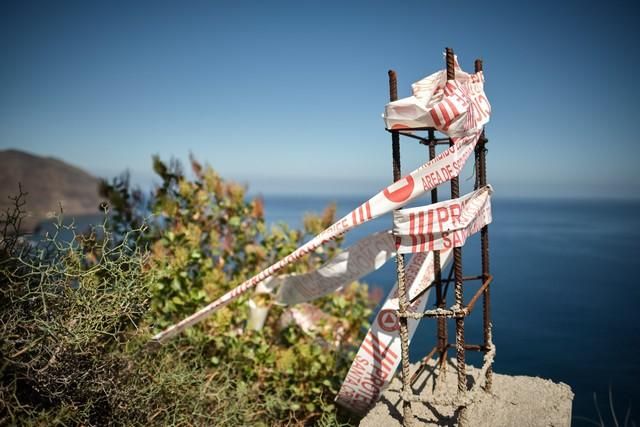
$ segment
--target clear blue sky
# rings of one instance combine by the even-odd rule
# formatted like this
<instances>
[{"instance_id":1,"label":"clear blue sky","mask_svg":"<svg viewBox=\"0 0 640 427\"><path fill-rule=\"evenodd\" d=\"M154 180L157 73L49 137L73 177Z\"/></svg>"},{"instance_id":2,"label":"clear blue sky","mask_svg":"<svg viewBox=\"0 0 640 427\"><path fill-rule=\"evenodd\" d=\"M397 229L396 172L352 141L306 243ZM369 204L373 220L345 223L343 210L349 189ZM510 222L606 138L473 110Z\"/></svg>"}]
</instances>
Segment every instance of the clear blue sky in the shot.
<instances>
[{"instance_id":1,"label":"clear blue sky","mask_svg":"<svg viewBox=\"0 0 640 427\"><path fill-rule=\"evenodd\" d=\"M427 2L234 1L184 2L17 1L0 5L0 149L12 147L61 158L102 176L112 176L128 168L140 183L150 181L150 156L155 153L186 159L190 150L226 176L249 183L254 191L327 194L353 192L372 194L390 179L390 140L380 115L388 98L387 69L398 71L400 97L409 95L410 83L444 66L441 53L446 45L454 48L464 69L470 69L476 56L485 59L486 91L493 106L493 119L488 126L490 179L500 194L509 196L604 197L636 197L640 195L640 142L634 129L638 121L638 86L634 76L640 70L638 9L633 2ZM424 149L404 140L405 173L424 161Z\"/></svg>"}]
</instances>

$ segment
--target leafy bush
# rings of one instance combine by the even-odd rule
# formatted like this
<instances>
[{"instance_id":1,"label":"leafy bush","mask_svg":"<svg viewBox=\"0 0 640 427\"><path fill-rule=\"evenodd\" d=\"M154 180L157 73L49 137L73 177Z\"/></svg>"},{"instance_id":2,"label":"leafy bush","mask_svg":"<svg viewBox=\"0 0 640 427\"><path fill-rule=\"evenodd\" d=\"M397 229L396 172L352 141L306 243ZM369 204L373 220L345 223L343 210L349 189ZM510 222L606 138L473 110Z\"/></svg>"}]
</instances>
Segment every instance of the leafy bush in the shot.
<instances>
[{"instance_id":1,"label":"leafy bush","mask_svg":"<svg viewBox=\"0 0 640 427\"><path fill-rule=\"evenodd\" d=\"M282 257L333 222L335 207L330 205L321 216L306 215L303 230L293 230L283 224L267 229L261 199L246 200L244 187L222 180L211 168L191 160L192 179L188 179L176 162L167 165L156 158L153 165L162 182L148 197L130 188L126 175L101 186L112 207L104 223L81 236L71 227L58 223L57 230L73 232L73 240L64 242L55 234L34 245L18 233L24 198L17 197L15 209L6 212L0 225L0 424L33 425L224 425L336 424L349 419L331 404L364 332L371 309L366 286L354 283L341 292L316 300L311 308L322 315L312 330L304 330L291 320L290 308L271 305L270 296L243 296L152 354L146 346L151 335L214 299ZM339 251L339 240L307 256L288 270L302 273L321 264ZM250 297L260 305L271 306L264 328L255 331L247 326Z\"/></svg>"},{"instance_id":2,"label":"leafy bush","mask_svg":"<svg viewBox=\"0 0 640 427\"><path fill-rule=\"evenodd\" d=\"M151 284L155 282L155 274L148 264L149 257L131 243L139 240L141 230L133 230L119 243L115 243L109 229L101 225L85 235L76 235L73 226L57 223L57 232L37 244L32 244L18 233L24 198L16 197L16 207L2 217L0 248L0 355L0 425L210 425L226 419L231 425L257 422L258 406L239 391L222 371L209 372L198 357L201 351L188 345L168 346L156 354L150 355L144 347L150 336L141 328L149 308ZM58 232L71 231L75 237L66 243L59 239Z\"/></svg>"},{"instance_id":3,"label":"leafy bush","mask_svg":"<svg viewBox=\"0 0 640 427\"><path fill-rule=\"evenodd\" d=\"M321 216L305 215L303 230L293 230L283 223L269 229L265 226L263 201L258 198L247 202L244 187L224 180L210 167L201 165L192 157L191 164L192 179L188 179L178 163L168 165L154 157L154 169L162 181L154 193L145 201L129 188L126 177L102 186L103 194L111 200L118 218L123 219L116 229L128 231L144 221L140 216L149 211L154 216L144 236L150 251L150 265L159 277L151 288L154 326L160 329L185 317L293 251L305 241L333 223L336 205L329 205ZM287 309L272 305L264 328L257 332L246 327L249 315L248 296L244 296L219 311L201 325L186 332L187 338L205 345L204 357L213 369L230 369L239 384L245 384L257 396L274 396L268 407L271 419L297 419L305 422L319 418L325 411L336 412L332 402L354 355L354 345L361 339L371 311L366 286L354 283L341 292L318 300L314 304L326 314L323 325L318 325L314 333L304 332L295 324L282 324ZM285 271L300 273L319 266L338 253L341 240L326 244L321 251L309 254ZM262 295L256 298L261 305L270 305L268 298ZM139 212L137 217L129 212Z\"/></svg>"}]
</instances>

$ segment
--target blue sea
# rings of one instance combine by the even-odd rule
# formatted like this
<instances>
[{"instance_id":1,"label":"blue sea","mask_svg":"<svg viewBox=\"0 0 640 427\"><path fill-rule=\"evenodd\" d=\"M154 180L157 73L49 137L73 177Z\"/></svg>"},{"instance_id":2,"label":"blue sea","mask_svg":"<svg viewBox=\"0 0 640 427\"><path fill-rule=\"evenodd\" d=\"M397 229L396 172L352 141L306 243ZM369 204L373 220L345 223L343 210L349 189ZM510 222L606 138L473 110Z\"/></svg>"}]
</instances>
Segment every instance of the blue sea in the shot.
<instances>
[{"instance_id":1,"label":"blue sea","mask_svg":"<svg viewBox=\"0 0 640 427\"><path fill-rule=\"evenodd\" d=\"M640 282L636 268L640 267L640 201L540 200L510 199L493 199L493 222L490 226L490 263L494 281L492 285L493 338L497 349L494 371L505 374L537 376L569 384L575 393L573 412L575 426L594 425L587 420L598 421L594 393L606 425L613 425L609 407L610 392L618 420L622 424L630 407L631 419L640 425L640 325ZM267 196L264 201L267 221L271 223L282 221L294 227L300 226L304 212L321 212L328 202L336 201L339 215L344 215L365 200L366 196L333 199L317 197ZM412 361L419 361L435 344L435 320L424 319L415 335L410 352ZM362 280L373 288L380 287L386 294L395 282L395 264L391 261ZM480 274L479 236L472 236L463 248L464 275ZM347 234L345 241L347 245L372 232L389 228L392 218L386 216L364 224ZM479 305L466 324L467 343L482 343L481 309ZM478 353L467 352L469 362L479 365L481 361ZM469 299L478 285L468 285L465 295ZM454 339L454 325L449 324L450 340ZM77 218L78 225L86 224L88 218Z\"/></svg>"},{"instance_id":2,"label":"blue sea","mask_svg":"<svg viewBox=\"0 0 640 427\"><path fill-rule=\"evenodd\" d=\"M493 202L493 222L490 227L490 263L493 276L492 295L493 338L497 349L494 371L505 374L537 376L569 384L575 393L573 412L575 426L594 425L582 418L598 421L594 398L595 394L606 425L613 425L609 407L610 390L618 421L622 424L630 407L632 420L640 424L640 327L640 273L634 269L640 267L640 201L536 200L511 200L496 198ZM305 212L320 212L331 198L265 197L265 206L268 222L282 221L298 227ZM412 361L419 361L435 344L435 320L424 319L415 334L410 353ZM473 236L463 248L464 275L475 275L481 273L479 236ZM391 260L382 268L362 279L372 287L381 287L387 293L395 281L395 264ZM388 228L392 220L386 216L361 226L346 235L346 245L372 232ZM468 343L482 343L482 324L481 303L466 323L466 339ZM365 200L365 196L336 199L339 215L344 215ZM469 361L477 365L482 363L478 353L467 352ZM469 284L465 294L468 301L478 286ZM454 324L449 324L450 340L454 339Z\"/></svg>"}]
</instances>

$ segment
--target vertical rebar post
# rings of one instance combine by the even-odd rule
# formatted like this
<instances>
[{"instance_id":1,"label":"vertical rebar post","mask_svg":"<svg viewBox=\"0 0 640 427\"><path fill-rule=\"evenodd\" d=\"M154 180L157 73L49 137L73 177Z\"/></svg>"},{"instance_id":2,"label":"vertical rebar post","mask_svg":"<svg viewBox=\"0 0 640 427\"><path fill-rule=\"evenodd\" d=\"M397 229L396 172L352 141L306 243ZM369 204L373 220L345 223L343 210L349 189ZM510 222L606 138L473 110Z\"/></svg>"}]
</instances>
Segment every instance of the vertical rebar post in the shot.
<instances>
[{"instance_id":1,"label":"vertical rebar post","mask_svg":"<svg viewBox=\"0 0 640 427\"><path fill-rule=\"evenodd\" d=\"M485 353L489 351L489 346L492 345L491 331L490 302L490 286L487 286L483 293L483 333ZM486 163L486 149L485 145L487 140L483 129L476 148L476 155L478 167L477 171L479 186L487 186ZM488 226L481 228L481 253L482 275L485 282L488 278L490 273L489 264L489 237ZM490 393L492 385L492 366L489 366L486 372L486 377L485 390ZM483 71L483 63L481 59L476 59L475 64L475 73Z\"/></svg>"},{"instance_id":2,"label":"vertical rebar post","mask_svg":"<svg viewBox=\"0 0 640 427\"><path fill-rule=\"evenodd\" d=\"M413 424L413 417L411 405L411 401L406 398L411 393L409 355L408 318L404 316L409 306L409 301L406 289L405 278L404 258L402 254L396 253L396 267L398 287L399 314L398 318L401 343L402 380L403 412L403 425L408 426ZM401 179L400 149L398 132L392 132L393 181L395 182ZM394 101L398 99L397 92L397 79L395 71L389 70L390 101Z\"/></svg>"},{"instance_id":3,"label":"vertical rebar post","mask_svg":"<svg viewBox=\"0 0 640 427\"><path fill-rule=\"evenodd\" d=\"M464 326L464 317L458 317L456 320L456 350L458 378L458 394L465 393L467 388L466 379L466 366L465 349ZM454 290L455 296L455 304L461 309L464 303L463 298L463 281L462 258L462 251L460 247L453 248L454 274L455 286ZM446 47L446 59L447 81L455 80L455 61L453 49ZM451 198L454 199L460 197L459 181L459 177L451 178ZM450 146L454 142L450 139Z\"/></svg>"},{"instance_id":4,"label":"vertical rebar post","mask_svg":"<svg viewBox=\"0 0 640 427\"><path fill-rule=\"evenodd\" d=\"M448 350L448 343L446 323L446 318L437 318L437 345L439 353L439 366L441 371L446 369L446 362ZM437 308L446 308L446 301L444 297L442 286L440 251L434 251L434 276L436 291L436 304ZM433 160L436 156L436 146L435 133L434 129L428 129L429 160ZM435 186L431 191L431 203L438 203L438 190Z\"/></svg>"}]
</instances>

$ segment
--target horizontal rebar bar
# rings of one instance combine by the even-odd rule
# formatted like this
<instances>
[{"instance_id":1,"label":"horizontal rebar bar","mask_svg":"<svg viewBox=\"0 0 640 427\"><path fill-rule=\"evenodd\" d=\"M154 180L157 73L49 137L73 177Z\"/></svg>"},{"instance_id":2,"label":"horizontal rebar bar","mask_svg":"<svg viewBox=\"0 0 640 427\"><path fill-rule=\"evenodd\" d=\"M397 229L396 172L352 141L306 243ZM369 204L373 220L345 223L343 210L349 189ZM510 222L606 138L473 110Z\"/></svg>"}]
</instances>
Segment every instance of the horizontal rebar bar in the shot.
<instances>
[{"instance_id":1,"label":"horizontal rebar bar","mask_svg":"<svg viewBox=\"0 0 640 427\"><path fill-rule=\"evenodd\" d=\"M411 298L410 302L412 303L419 298L426 292L432 288L432 285L423 289L418 293ZM470 281L482 280L484 278L483 275L478 275L474 276L468 276L463 278L463 282ZM455 281L453 280L455 279L440 279L441 283L443 284L447 284Z\"/></svg>"},{"instance_id":2,"label":"horizontal rebar bar","mask_svg":"<svg viewBox=\"0 0 640 427\"><path fill-rule=\"evenodd\" d=\"M462 278L462 282L469 281L483 280L484 276L481 274L478 275L472 276L466 276ZM453 282L456 280L454 279L442 279L442 283L446 283Z\"/></svg>"},{"instance_id":3,"label":"horizontal rebar bar","mask_svg":"<svg viewBox=\"0 0 640 427\"><path fill-rule=\"evenodd\" d=\"M450 140L449 138L436 138L430 139L428 136L424 137L410 133L408 133L401 131L385 129L391 133L396 133L400 135L415 139L420 140L421 143L429 146L432 141L434 145L448 145Z\"/></svg>"},{"instance_id":4,"label":"horizontal rebar bar","mask_svg":"<svg viewBox=\"0 0 640 427\"><path fill-rule=\"evenodd\" d=\"M391 129L385 128L386 131L391 132L397 132L404 131L402 132L413 131L422 131L437 130L436 128L432 127L416 127L412 128L408 127L401 127L403 128L395 129Z\"/></svg>"},{"instance_id":5,"label":"horizontal rebar bar","mask_svg":"<svg viewBox=\"0 0 640 427\"><path fill-rule=\"evenodd\" d=\"M489 277L485 280L480 288L479 288L470 301L465 307L460 308L457 304L448 309L438 308L427 310L423 312L419 312L407 311L403 313L398 313L399 317L404 317L418 319L426 317L433 317L437 318L442 317L457 318L455 319L467 317L472 311L477 301L493 280L493 276L489 274Z\"/></svg>"}]
</instances>

